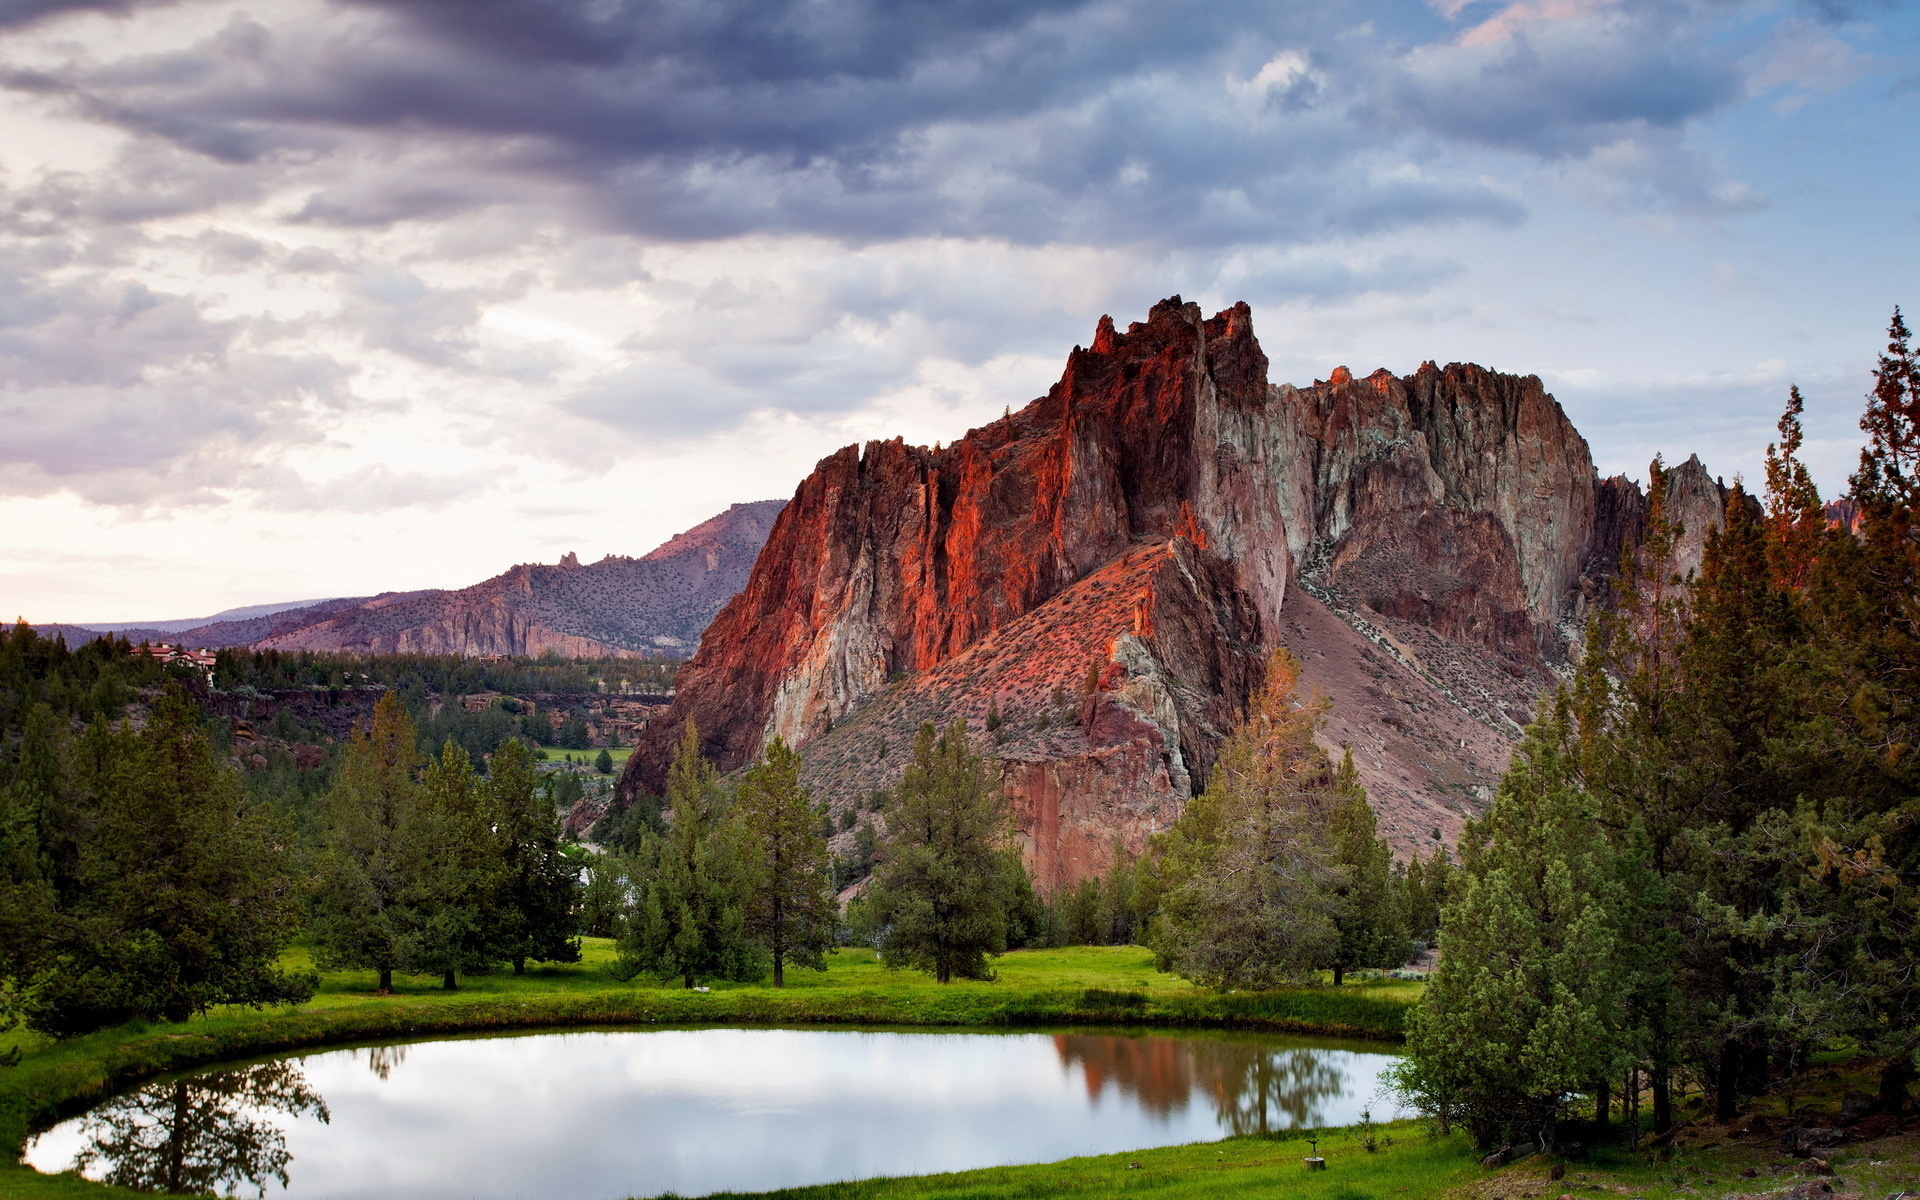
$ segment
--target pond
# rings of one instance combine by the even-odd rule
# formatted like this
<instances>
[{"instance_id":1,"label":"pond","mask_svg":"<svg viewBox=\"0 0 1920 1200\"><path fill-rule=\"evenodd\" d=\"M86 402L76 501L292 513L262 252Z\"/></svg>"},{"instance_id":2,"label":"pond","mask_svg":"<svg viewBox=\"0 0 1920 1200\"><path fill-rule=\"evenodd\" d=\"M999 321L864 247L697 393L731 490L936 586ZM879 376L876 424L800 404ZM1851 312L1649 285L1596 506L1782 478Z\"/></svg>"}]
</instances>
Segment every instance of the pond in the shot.
<instances>
[{"instance_id":1,"label":"pond","mask_svg":"<svg viewBox=\"0 0 1920 1200\"><path fill-rule=\"evenodd\" d=\"M1365 1108L1379 1121L1396 1114L1379 1077L1395 1060L1385 1046L1238 1035L1152 1035L1099 1031L1006 1034L705 1028L547 1032L329 1050L169 1077L113 1099L30 1139L25 1160L42 1171L77 1169L92 1179L145 1190L308 1200L610 1200L669 1192L694 1195L1033 1162L1214 1139L1231 1134L1354 1123Z\"/></svg>"}]
</instances>

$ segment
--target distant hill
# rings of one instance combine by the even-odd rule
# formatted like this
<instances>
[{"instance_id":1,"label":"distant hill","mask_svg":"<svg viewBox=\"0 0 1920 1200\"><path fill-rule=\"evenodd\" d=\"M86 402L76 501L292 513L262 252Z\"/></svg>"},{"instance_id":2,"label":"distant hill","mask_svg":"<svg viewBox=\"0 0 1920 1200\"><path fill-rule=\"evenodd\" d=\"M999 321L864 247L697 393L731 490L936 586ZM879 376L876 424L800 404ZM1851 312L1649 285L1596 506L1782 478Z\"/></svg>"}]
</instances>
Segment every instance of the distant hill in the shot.
<instances>
[{"instance_id":1,"label":"distant hill","mask_svg":"<svg viewBox=\"0 0 1920 1200\"><path fill-rule=\"evenodd\" d=\"M210 616L184 619L138 621L119 623L90 623L76 628L98 632L131 633L177 633L205 628L216 624L236 622L339 602L335 600L300 600L238 607L221 611Z\"/></svg>"},{"instance_id":2,"label":"distant hill","mask_svg":"<svg viewBox=\"0 0 1920 1200\"><path fill-rule=\"evenodd\" d=\"M585 566L570 552L557 565L523 564L466 589L401 592L321 601L298 607L266 605L227 611L221 618L187 629L170 620L114 632L131 640L170 640L197 647L251 646L262 649L480 655L538 655L550 650L567 657L691 654L712 617L741 588L785 501L741 503L677 536L641 558L611 555ZM98 631L71 625L37 627L44 633L63 632L71 645L101 635Z\"/></svg>"}]
</instances>

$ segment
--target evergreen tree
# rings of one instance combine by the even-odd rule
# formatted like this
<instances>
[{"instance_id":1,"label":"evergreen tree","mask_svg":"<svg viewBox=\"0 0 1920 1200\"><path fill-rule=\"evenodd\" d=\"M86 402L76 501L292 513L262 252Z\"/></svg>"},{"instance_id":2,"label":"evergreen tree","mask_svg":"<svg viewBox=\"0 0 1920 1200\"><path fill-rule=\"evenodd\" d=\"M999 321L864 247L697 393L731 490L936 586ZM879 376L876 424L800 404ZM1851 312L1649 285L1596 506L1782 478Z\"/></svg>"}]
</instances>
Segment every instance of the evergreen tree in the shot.
<instances>
[{"instance_id":1,"label":"evergreen tree","mask_svg":"<svg viewBox=\"0 0 1920 1200\"><path fill-rule=\"evenodd\" d=\"M496 937L498 953L512 963L515 976L524 974L525 961L574 962L581 960L575 909L581 893L578 868L562 850L560 822L556 808L547 801L535 777L530 753L523 742L511 739L500 746L490 763L489 781L498 822L496 834L503 860L504 888Z\"/></svg>"},{"instance_id":2,"label":"evergreen tree","mask_svg":"<svg viewBox=\"0 0 1920 1200\"><path fill-rule=\"evenodd\" d=\"M987 959L1005 951L1024 872L1011 838L1011 824L1003 795L989 782L986 761L971 748L964 724L957 722L938 734L931 723L923 723L916 736L913 760L893 794L885 816L889 838L868 897L869 911L881 931L880 946L886 967L925 970L943 984L955 978L993 979Z\"/></svg>"},{"instance_id":3,"label":"evergreen tree","mask_svg":"<svg viewBox=\"0 0 1920 1200\"><path fill-rule=\"evenodd\" d=\"M1401 1087L1430 1112L1465 1123L1483 1148L1516 1136L1550 1149L1571 1097L1626 1065L1625 1036L1618 1023L1631 987L1620 935L1626 902L1615 857L1598 820L1598 805L1570 779L1566 716L1557 714L1530 727L1483 823L1470 825L1463 839L1464 891L1443 915L1440 962L1408 1026L1408 1059L1400 1074Z\"/></svg>"},{"instance_id":4,"label":"evergreen tree","mask_svg":"<svg viewBox=\"0 0 1920 1200\"><path fill-rule=\"evenodd\" d=\"M357 968L377 971L379 993L391 994L393 972L403 964L406 927L399 899L406 885L406 858L402 849L403 832L418 801L416 772L420 766L415 726L393 692L387 692L377 702L370 723L355 732L342 753L338 778L323 804L325 842L314 900L311 930L317 963L325 969Z\"/></svg>"},{"instance_id":5,"label":"evergreen tree","mask_svg":"<svg viewBox=\"0 0 1920 1200\"><path fill-rule=\"evenodd\" d=\"M1339 986L1348 968L1395 968L1406 962L1410 949L1402 890L1395 878L1391 848L1377 834L1377 821L1358 778L1349 747L1333 780L1331 825L1337 881L1334 885L1333 921L1338 934L1331 963L1334 985Z\"/></svg>"},{"instance_id":6,"label":"evergreen tree","mask_svg":"<svg viewBox=\"0 0 1920 1200\"><path fill-rule=\"evenodd\" d=\"M579 924L582 932L588 937L609 938L617 937L631 900L625 863L614 854L589 854L587 861Z\"/></svg>"},{"instance_id":7,"label":"evergreen tree","mask_svg":"<svg viewBox=\"0 0 1920 1200\"><path fill-rule=\"evenodd\" d=\"M595 761L595 768L598 773L604 775L610 775L613 770L613 761L609 750L602 748L596 756Z\"/></svg>"},{"instance_id":8,"label":"evergreen tree","mask_svg":"<svg viewBox=\"0 0 1920 1200\"><path fill-rule=\"evenodd\" d=\"M618 978L630 978L643 972L667 979L679 978L687 989L714 978L738 980L758 978L764 971L764 955L746 932L743 878L736 847L725 825L725 801L715 769L701 754L698 732L689 720L668 775L665 835L647 835L639 857L638 899L620 941L620 959L613 970Z\"/></svg>"},{"instance_id":9,"label":"evergreen tree","mask_svg":"<svg viewBox=\"0 0 1920 1200\"><path fill-rule=\"evenodd\" d=\"M490 790L476 774L467 752L450 739L424 771L416 804L409 810L398 839L404 882L399 898L404 929L403 968L411 973L440 974L445 990L456 990L458 974L486 970L500 960L499 944L507 870L493 832L501 817Z\"/></svg>"},{"instance_id":10,"label":"evergreen tree","mask_svg":"<svg viewBox=\"0 0 1920 1200\"><path fill-rule=\"evenodd\" d=\"M747 933L758 939L771 957L774 987L784 987L784 966L789 962L815 970L825 970L825 952L832 946L837 916L828 847L820 827L826 809L814 802L800 780L800 758L776 735L762 760L747 770L737 792L734 811L747 890L745 912Z\"/></svg>"},{"instance_id":11,"label":"evergreen tree","mask_svg":"<svg viewBox=\"0 0 1920 1200\"><path fill-rule=\"evenodd\" d=\"M278 957L298 927L300 914L288 840L261 809L247 802L236 776L216 759L190 702L176 687L158 700L143 730L108 731L97 721L75 779L88 819L75 853L71 894L60 897L49 967L29 998L32 1024L45 1032L68 1036L136 1017L181 1021L218 1004L295 1003L310 997L318 980L280 971Z\"/></svg>"},{"instance_id":12,"label":"evergreen tree","mask_svg":"<svg viewBox=\"0 0 1920 1200\"><path fill-rule=\"evenodd\" d=\"M1822 1032L1853 1040L1883 1061L1878 1100L1888 1112L1908 1109L1920 1036L1920 906L1920 792L1920 700L1920 408L1920 363L1903 316L1896 308L1861 426L1869 438L1851 482L1859 519L1858 538L1834 535L1821 545L1808 590L1816 660L1824 672L1815 715L1796 750L1827 766L1837 777L1823 801L1802 809L1813 860L1797 900L1825 919L1822 987L1808 989L1809 971L1786 978L1796 1001L1817 1012Z\"/></svg>"},{"instance_id":13,"label":"evergreen tree","mask_svg":"<svg viewBox=\"0 0 1920 1200\"><path fill-rule=\"evenodd\" d=\"M1220 988L1268 988L1299 981L1333 957L1338 939L1331 888L1336 877L1327 832L1334 800L1332 772L1312 738L1325 706L1295 702L1298 662L1281 649L1275 652L1247 713L1225 741L1204 792L1190 799L1184 816L1160 839L1158 914L1149 937L1160 965L1203 985Z\"/></svg>"}]
</instances>

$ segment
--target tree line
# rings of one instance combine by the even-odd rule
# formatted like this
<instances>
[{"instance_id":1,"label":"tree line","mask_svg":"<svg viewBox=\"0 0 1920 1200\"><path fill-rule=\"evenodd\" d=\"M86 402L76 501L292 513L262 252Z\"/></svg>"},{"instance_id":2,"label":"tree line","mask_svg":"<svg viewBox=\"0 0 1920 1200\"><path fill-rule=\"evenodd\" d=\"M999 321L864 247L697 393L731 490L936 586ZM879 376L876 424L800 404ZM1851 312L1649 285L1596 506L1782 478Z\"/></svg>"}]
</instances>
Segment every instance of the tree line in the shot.
<instances>
[{"instance_id":1,"label":"tree line","mask_svg":"<svg viewBox=\"0 0 1920 1200\"><path fill-rule=\"evenodd\" d=\"M1592 623L1578 671L1530 726L1490 810L1462 839L1462 887L1442 915L1442 959L1410 1028L1404 1088L1442 1122L1464 1124L1484 1146L1523 1139L1550 1146L1566 1120L1641 1127L1643 1102L1654 1131L1671 1128L1682 1091L1701 1093L1718 1119L1804 1069L1817 1051L1848 1048L1879 1068L1876 1104L1887 1112L1908 1110L1920 1032L1920 806L1914 749L1920 730L1920 367L1897 309L1861 426L1868 437L1845 503L1828 510L1801 459L1803 398L1794 388L1767 454L1764 494L1753 498L1737 480L1696 575L1682 579L1673 568L1681 528L1667 511L1667 473L1654 462L1647 535L1623 560L1616 608Z\"/></svg>"}]
</instances>

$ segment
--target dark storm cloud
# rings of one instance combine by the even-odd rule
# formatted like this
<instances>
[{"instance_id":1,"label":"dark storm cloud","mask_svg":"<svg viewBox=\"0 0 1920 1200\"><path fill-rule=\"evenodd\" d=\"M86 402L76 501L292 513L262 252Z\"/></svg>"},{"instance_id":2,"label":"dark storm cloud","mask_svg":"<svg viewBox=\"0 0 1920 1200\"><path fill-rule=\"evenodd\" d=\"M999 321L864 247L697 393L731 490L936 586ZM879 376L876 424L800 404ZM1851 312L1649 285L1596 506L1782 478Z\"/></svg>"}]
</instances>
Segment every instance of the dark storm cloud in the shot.
<instances>
[{"instance_id":1,"label":"dark storm cloud","mask_svg":"<svg viewBox=\"0 0 1920 1200\"><path fill-rule=\"evenodd\" d=\"M93 12L121 15L143 8L162 7L177 0L0 0L0 29L26 25L43 18L79 12Z\"/></svg>"},{"instance_id":2,"label":"dark storm cloud","mask_svg":"<svg viewBox=\"0 0 1920 1200\"><path fill-rule=\"evenodd\" d=\"M242 18L191 49L8 75L8 84L192 153L216 172L222 164L313 180L300 219L347 226L433 220L494 205L551 202L606 229L677 241L761 232L810 233L861 241L923 235L1206 246L1364 234L1425 221L1517 220L1517 207L1476 178L1367 180L1377 160L1453 141L1552 156L1576 155L1638 129L1678 127L1737 98L1742 78L1732 59L1703 46L1691 8L1650 4L1577 21L1535 23L1486 45L1463 45L1425 8L1389 3L1168 5L1157 0L1061 0L967 4L857 0L679 3L602 0L345 0L327 13L270 26ZM322 179L313 164L369 144L390 169ZM428 173L408 166L395 147L427 148L442 160ZM161 197L190 202L193 190L179 183Z\"/></svg>"}]
</instances>

